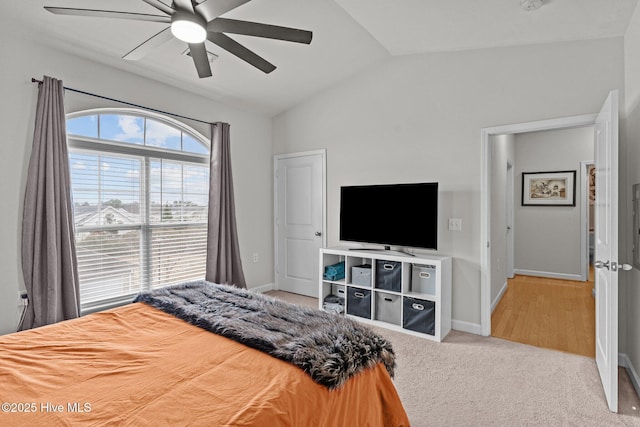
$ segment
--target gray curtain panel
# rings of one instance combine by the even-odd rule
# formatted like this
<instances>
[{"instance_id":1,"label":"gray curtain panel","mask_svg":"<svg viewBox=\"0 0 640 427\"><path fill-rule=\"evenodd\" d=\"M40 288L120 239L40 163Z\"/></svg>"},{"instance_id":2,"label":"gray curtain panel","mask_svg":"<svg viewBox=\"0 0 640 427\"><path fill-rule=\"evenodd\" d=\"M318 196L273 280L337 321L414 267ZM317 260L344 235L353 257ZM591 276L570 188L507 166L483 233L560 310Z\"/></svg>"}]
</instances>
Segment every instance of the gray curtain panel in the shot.
<instances>
[{"instance_id":1,"label":"gray curtain panel","mask_svg":"<svg viewBox=\"0 0 640 427\"><path fill-rule=\"evenodd\" d=\"M206 265L206 280L214 283L234 285L241 288L247 288L243 272L238 241L234 201L230 151L230 124L219 122L211 125L211 134L210 178L208 216L207 256Z\"/></svg>"},{"instance_id":2,"label":"gray curtain panel","mask_svg":"<svg viewBox=\"0 0 640 427\"><path fill-rule=\"evenodd\" d=\"M78 317L80 312L79 286L74 236L74 228L70 187L71 183L69 170L64 105L64 90L62 81L45 76L39 88L32 150L29 164L25 194L22 230L22 267L25 284L29 299L29 305L19 330L24 330Z\"/></svg>"}]
</instances>

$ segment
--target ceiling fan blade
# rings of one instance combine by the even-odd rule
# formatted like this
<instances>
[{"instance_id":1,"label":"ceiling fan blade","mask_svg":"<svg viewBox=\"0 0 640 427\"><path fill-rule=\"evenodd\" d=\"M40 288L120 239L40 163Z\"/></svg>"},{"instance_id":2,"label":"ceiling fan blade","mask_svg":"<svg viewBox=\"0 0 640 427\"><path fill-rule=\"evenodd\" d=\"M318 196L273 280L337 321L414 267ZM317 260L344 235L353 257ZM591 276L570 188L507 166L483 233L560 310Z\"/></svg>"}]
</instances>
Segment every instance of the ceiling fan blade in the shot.
<instances>
[{"instance_id":1,"label":"ceiling fan blade","mask_svg":"<svg viewBox=\"0 0 640 427\"><path fill-rule=\"evenodd\" d=\"M123 56L123 59L128 60L138 60L145 56L152 50L167 42L168 41L173 39L173 36L170 30L170 27L168 27L152 36L148 39L140 44Z\"/></svg>"},{"instance_id":2,"label":"ceiling fan blade","mask_svg":"<svg viewBox=\"0 0 640 427\"><path fill-rule=\"evenodd\" d=\"M245 35L282 40L286 41L309 44L312 38L312 32L304 30L245 21L222 18L217 18L207 24L207 29L211 31Z\"/></svg>"},{"instance_id":3,"label":"ceiling fan blade","mask_svg":"<svg viewBox=\"0 0 640 427\"><path fill-rule=\"evenodd\" d=\"M191 13L195 13L191 0L173 0L173 1L175 8L181 10L186 11Z\"/></svg>"},{"instance_id":4,"label":"ceiling fan blade","mask_svg":"<svg viewBox=\"0 0 640 427\"><path fill-rule=\"evenodd\" d=\"M201 14L208 22L246 3L251 0L206 0L195 6L197 12Z\"/></svg>"},{"instance_id":5,"label":"ceiling fan blade","mask_svg":"<svg viewBox=\"0 0 640 427\"><path fill-rule=\"evenodd\" d=\"M55 14L64 15L98 17L106 18L127 19L141 21L145 21L166 23L170 23L170 17L158 15L136 13L115 11L101 10L83 9L71 8L51 7L45 6L44 8L48 11Z\"/></svg>"},{"instance_id":6,"label":"ceiling fan blade","mask_svg":"<svg viewBox=\"0 0 640 427\"><path fill-rule=\"evenodd\" d=\"M165 13L172 16L175 11L174 9L158 0L142 0L146 3Z\"/></svg>"},{"instance_id":7,"label":"ceiling fan blade","mask_svg":"<svg viewBox=\"0 0 640 427\"><path fill-rule=\"evenodd\" d=\"M209 31L207 35L208 40L255 67L268 74L277 68L275 66L253 52L227 36L225 34Z\"/></svg>"},{"instance_id":8,"label":"ceiling fan blade","mask_svg":"<svg viewBox=\"0 0 640 427\"><path fill-rule=\"evenodd\" d=\"M200 78L211 77L212 73L204 41L201 43L189 43L190 54L193 59L197 71Z\"/></svg>"}]
</instances>

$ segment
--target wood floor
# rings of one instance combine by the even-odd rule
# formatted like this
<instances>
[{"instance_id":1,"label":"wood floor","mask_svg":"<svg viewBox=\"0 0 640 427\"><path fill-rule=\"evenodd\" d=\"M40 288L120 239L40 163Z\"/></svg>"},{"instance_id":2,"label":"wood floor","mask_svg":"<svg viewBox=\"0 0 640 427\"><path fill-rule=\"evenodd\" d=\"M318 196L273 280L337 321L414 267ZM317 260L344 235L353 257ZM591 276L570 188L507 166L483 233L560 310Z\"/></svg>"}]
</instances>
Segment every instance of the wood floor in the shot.
<instances>
[{"instance_id":1,"label":"wood floor","mask_svg":"<svg viewBox=\"0 0 640 427\"><path fill-rule=\"evenodd\" d=\"M503 339L595 358L595 301L592 295L593 281L593 271L588 282L583 282L516 275L514 279L509 279L507 290L492 315L492 335Z\"/></svg>"}]
</instances>

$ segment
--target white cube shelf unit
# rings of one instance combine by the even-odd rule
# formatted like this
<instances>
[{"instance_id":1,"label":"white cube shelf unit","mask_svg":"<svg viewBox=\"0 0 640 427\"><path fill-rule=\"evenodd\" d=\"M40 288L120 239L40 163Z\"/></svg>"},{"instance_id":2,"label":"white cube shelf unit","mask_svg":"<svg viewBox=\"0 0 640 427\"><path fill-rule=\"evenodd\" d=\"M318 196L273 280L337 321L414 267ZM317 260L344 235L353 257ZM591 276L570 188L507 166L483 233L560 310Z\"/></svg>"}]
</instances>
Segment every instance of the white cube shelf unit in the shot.
<instances>
[{"instance_id":1,"label":"white cube shelf unit","mask_svg":"<svg viewBox=\"0 0 640 427\"><path fill-rule=\"evenodd\" d=\"M452 261L450 257L431 255L414 256L391 251L373 251L353 249L345 247L335 247L320 249L319 308L323 309L324 300L329 295L335 295L344 298L343 315L370 324L437 341L441 341L451 331L451 281ZM325 277L325 267L336 264L344 262L345 277L335 280Z\"/></svg>"}]
</instances>

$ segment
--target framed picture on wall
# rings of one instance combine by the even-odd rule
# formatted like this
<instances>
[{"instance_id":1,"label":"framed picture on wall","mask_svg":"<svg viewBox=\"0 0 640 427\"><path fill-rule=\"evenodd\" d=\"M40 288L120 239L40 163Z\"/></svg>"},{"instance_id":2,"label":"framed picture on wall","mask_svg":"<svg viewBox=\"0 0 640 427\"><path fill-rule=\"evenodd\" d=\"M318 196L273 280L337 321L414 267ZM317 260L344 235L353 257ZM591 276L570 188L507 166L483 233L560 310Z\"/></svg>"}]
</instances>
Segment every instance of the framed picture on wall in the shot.
<instances>
[{"instance_id":1,"label":"framed picture on wall","mask_svg":"<svg viewBox=\"0 0 640 427\"><path fill-rule=\"evenodd\" d=\"M576 170L571 171L530 172L522 172L522 206L575 206L575 185Z\"/></svg>"}]
</instances>

